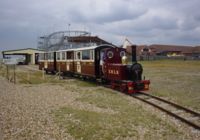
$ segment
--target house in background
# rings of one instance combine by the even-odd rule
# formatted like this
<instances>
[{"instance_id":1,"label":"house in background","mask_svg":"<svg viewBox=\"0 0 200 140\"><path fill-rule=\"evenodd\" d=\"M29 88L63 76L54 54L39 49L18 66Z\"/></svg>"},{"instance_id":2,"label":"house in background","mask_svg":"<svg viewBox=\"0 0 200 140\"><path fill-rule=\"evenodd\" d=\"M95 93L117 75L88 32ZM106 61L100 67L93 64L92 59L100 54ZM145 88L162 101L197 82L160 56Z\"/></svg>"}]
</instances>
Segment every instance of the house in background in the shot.
<instances>
[{"instance_id":1,"label":"house in background","mask_svg":"<svg viewBox=\"0 0 200 140\"><path fill-rule=\"evenodd\" d=\"M193 47L191 46L187 46L169 45L164 45L155 44L151 45L137 45L137 56L139 60L146 60L163 59L196 59L200 59L200 46ZM131 52L131 47L128 46L127 49L128 52Z\"/></svg>"},{"instance_id":2,"label":"house in background","mask_svg":"<svg viewBox=\"0 0 200 140\"><path fill-rule=\"evenodd\" d=\"M192 55L195 59L200 59L200 46L197 46L193 48Z\"/></svg>"}]
</instances>

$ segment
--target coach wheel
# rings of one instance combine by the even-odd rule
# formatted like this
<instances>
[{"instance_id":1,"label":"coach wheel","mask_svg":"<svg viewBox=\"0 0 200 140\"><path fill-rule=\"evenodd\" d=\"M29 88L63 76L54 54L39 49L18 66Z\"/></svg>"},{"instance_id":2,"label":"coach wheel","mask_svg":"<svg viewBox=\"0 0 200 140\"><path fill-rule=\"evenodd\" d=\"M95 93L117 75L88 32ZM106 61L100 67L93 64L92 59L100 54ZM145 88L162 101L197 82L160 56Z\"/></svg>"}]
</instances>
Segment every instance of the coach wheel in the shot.
<instances>
[{"instance_id":1,"label":"coach wheel","mask_svg":"<svg viewBox=\"0 0 200 140\"><path fill-rule=\"evenodd\" d=\"M121 92L125 92L126 90L126 85L125 84L121 84L120 86L120 90Z\"/></svg>"},{"instance_id":2,"label":"coach wheel","mask_svg":"<svg viewBox=\"0 0 200 140\"><path fill-rule=\"evenodd\" d=\"M84 80L85 82L86 78L85 75L84 77L83 75L82 80Z\"/></svg>"}]
</instances>

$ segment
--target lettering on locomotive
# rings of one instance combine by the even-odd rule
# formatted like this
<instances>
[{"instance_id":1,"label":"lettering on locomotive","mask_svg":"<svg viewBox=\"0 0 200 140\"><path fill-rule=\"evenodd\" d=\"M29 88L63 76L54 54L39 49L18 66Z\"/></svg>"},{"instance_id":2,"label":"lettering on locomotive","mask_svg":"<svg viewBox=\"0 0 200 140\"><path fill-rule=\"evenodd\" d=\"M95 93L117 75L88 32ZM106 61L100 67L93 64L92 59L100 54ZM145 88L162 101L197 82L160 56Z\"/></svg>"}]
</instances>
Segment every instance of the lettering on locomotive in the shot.
<instances>
[{"instance_id":1,"label":"lettering on locomotive","mask_svg":"<svg viewBox=\"0 0 200 140\"><path fill-rule=\"evenodd\" d=\"M119 75L119 71L114 69L108 69L108 73L110 74Z\"/></svg>"}]
</instances>

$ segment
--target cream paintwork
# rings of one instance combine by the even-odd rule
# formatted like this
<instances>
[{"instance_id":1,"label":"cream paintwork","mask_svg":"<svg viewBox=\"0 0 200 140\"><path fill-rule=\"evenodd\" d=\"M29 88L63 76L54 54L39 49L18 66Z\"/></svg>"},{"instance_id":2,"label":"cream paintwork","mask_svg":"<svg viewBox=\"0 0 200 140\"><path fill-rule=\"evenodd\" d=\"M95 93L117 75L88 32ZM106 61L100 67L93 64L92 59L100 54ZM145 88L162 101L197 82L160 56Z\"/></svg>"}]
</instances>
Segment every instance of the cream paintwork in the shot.
<instances>
[{"instance_id":1,"label":"cream paintwork","mask_svg":"<svg viewBox=\"0 0 200 140\"><path fill-rule=\"evenodd\" d=\"M68 72L70 70L70 66L67 62L66 68Z\"/></svg>"},{"instance_id":2,"label":"cream paintwork","mask_svg":"<svg viewBox=\"0 0 200 140\"><path fill-rule=\"evenodd\" d=\"M77 72L80 73L81 73L81 65L79 64L77 64Z\"/></svg>"},{"instance_id":3,"label":"cream paintwork","mask_svg":"<svg viewBox=\"0 0 200 140\"><path fill-rule=\"evenodd\" d=\"M47 60L45 61L44 62L44 68L47 69L48 68L48 64Z\"/></svg>"},{"instance_id":4,"label":"cream paintwork","mask_svg":"<svg viewBox=\"0 0 200 140\"><path fill-rule=\"evenodd\" d=\"M77 65L77 72L80 73L81 73L81 65L80 61L76 63Z\"/></svg>"}]
</instances>

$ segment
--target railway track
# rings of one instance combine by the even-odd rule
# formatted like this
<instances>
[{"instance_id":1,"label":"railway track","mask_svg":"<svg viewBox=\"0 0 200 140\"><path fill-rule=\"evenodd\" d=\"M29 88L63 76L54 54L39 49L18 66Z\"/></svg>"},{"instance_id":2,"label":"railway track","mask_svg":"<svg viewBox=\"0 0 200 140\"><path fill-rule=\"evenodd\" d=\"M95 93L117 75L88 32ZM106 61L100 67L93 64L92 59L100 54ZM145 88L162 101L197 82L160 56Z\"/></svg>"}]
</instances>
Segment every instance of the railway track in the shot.
<instances>
[{"instance_id":1,"label":"railway track","mask_svg":"<svg viewBox=\"0 0 200 140\"><path fill-rule=\"evenodd\" d=\"M167 100L156 96L141 92L137 93L139 94L132 94L131 96L148 104L153 106L175 118L181 121L198 130L200 130L200 113L184 107L182 106Z\"/></svg>"}]
</instances>

